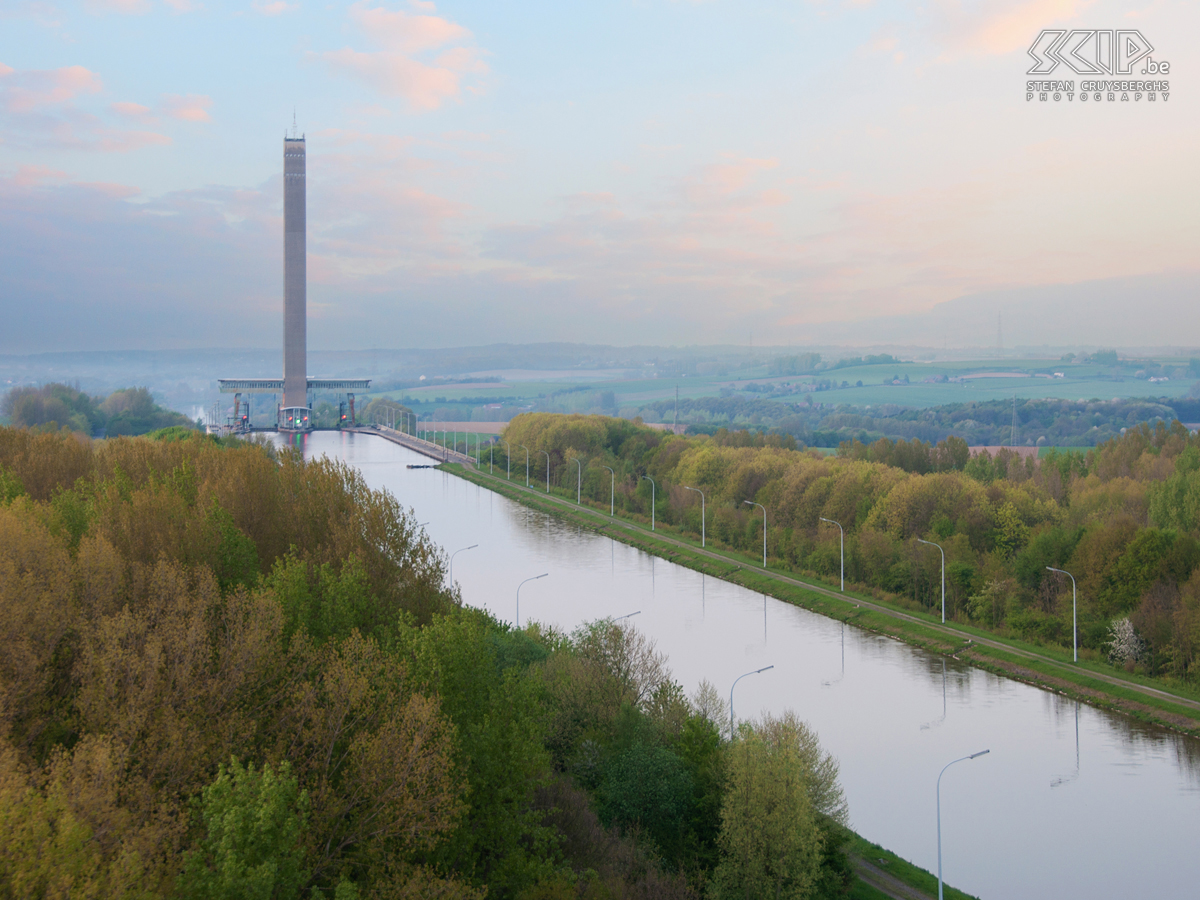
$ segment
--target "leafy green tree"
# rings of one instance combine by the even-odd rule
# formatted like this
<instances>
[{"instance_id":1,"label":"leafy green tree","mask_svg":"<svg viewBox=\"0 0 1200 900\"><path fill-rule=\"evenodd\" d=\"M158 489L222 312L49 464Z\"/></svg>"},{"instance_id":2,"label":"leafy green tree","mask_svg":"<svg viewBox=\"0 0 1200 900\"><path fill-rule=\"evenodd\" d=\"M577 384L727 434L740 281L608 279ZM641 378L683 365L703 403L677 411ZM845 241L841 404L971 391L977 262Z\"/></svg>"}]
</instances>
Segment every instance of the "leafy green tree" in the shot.
<instances>
[{"instance_id":1,"label":"leafy green tree","mask_svg":"<svg viewBox=\"0 0 1200 900\"><path fill-rule=\"evenodd\" d=\"M1162 527L1175 528L1185 532L1194 533L1200 529L1200 449L1190 445L1176 458L1175 473L1161 483L1151 486L1149 493L1149 511L1151 519Z\"/></svg>"},{"instance_id":2,"label":"leafy green tree","mask_svg":"<svg viewBox=\"0 0 1200 900\"><path fill-rule=\"evenodd\" d=\"M820 877L823 838L808 787L809 772L797 745L775 744L753 726L745 725L729 749L728 782L721 813L720 861L712 875L711 894L717 900L725 898L810 898Z\"/></svg>"},{"instance_id":3,"label":"leafy green tree","mask_svg":"<svg viewBox=\"0 0 1200 900\"><path fill-rule=\"evenodd\" d=\"M683 827L693 791L692 780L682 760L668 748L654 745L642 734L633 742L617 751L604 767L604 775L600 790L600 810L602 821L647 834L669 859L678 859L683 837Z\"/></svg>"},{"instance_id":4,"label":"leafy green tree","mask_svg":"<svg viewBox=\"0 0 1200 900\"><path fill-rule=\"evenodd\" d=\"M533 792L550 778L551 768L545 744L546 718L542 698L542 680L536 677L528 661L534 656L525 637L514 633L481 610L462 608L419 629L406 623L398 629L394 649L408 664L408 677L413 689L440 696L443 712L456 726L454 762L467 781L466 812L460 826L424 859L431 865L451 867L470 883L490 886L490 895L509 896L535 880L550 868L552 831L541 824L541 814L532 807Z\"/></svg>"},{"instance_id":5,"label":"leafy green tree","mask_svg":"<svg viewBox=\"0 0 1200 900\"><path fill-rule=\"evenodd\" d=\"M308 814L308 796L300 789L285 760L276 771L266 764L259 772L252 766L243 766L235 757L228 767L221 765L216 780L202 791L201 812L205 834L198 849L187 856L178 887L180 896L189 900L286 900L298 897L309 875L304 867L302 840Z\"/></svg>"},{"instance_id":6,"label":"leafy green tree","mask_svg":"<svg viewBox=\"0 0 1200 900\"><path fill-rule=\"evenodd\" d=\"M4 466L0 464L0 505L6 505L25 493L25 488L18 476Z\"/></svg>"},{"instance_id":7,"label":"leafy green tree","mask_svg":"<svg viewBox=\"0 0 1200 900\"><path fill-rule=\"evenodd\" d=\"M301 629L320 644L328 640L347 638L355 629L367 636L376 632L371 585L357 557L351 557L339 571L330 563L312 564L290 553L277 562L263 582L264 589L271 592L281 605L287 621L286 631L289 636Z\"/></svg>"}]
</instances>

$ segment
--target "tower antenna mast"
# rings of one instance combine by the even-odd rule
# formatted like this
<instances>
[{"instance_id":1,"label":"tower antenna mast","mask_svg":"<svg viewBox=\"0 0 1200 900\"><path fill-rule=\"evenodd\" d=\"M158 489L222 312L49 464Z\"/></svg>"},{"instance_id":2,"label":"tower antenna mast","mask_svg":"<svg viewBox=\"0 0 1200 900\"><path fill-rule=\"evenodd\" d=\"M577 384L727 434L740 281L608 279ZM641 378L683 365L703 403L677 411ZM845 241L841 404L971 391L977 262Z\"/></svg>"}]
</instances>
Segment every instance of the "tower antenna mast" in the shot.
<instances>
[{"instance_id":1,"label":"tower antenna mast","mask_svg":"<svg viewBox=\"0 0 1200 900\"><path fill-rule=\"evenodd\" d=\"M294 107L293 114L293 118L292 139L296 139L297 135L298 128L296 118L296 112Z\"/></svg>"}]
</instances>

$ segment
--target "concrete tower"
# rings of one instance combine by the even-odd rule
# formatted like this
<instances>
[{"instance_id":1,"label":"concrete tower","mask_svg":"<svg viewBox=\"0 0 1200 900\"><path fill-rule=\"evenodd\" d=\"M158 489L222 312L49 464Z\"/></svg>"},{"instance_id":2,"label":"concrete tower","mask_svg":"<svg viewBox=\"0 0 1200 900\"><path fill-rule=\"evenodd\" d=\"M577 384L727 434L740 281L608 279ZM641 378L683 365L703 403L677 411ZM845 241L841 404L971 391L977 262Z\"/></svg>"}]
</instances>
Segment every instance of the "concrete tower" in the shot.
<instances>
[{"instance_id":1,"label":"concrete tower","mask_svg":"<svg viewBox=\"0 0 1200 900\"><path fill-rule=\"evenodd\" d=\"M283 346L283 408L307 407L306 320L306 155L304 138L284 137L284 323Z\"/></svg>"}]
</instances>

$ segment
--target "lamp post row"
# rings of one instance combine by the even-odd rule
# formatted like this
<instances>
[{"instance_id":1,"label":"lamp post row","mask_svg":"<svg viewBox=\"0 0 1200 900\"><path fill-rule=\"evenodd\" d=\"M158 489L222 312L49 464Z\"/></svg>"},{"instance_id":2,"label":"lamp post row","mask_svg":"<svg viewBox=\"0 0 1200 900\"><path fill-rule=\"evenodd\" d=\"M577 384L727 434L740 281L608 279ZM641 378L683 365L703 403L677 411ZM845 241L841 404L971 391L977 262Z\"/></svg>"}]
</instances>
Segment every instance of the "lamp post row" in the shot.
<instances>
[{"instance_id":1,"label":"lamp post row","mask_svg":"<svg viewBox=\"0 0 1200 900\"><path fill-rule=\"evenodd\" d=\"M1047 566L1047 570L1068 576L1072 582L1073 606L1073 661L1078 662L1077 619L1077 588L1074 576L1063 569ZM837 526L839 530L840 590L845 592L845 540L844 527L840 522L824 517L818 517L819 521ZM918 543L936 547L940 552L941 574L941 622L945 624L945 549L937 542L916 538ZM767 509L763 504L745 499L744 504L759 507L763 513L763 569L767 568L768 535L767 530ZM706 496L702 490L688 486L683 486L685 490L700 494L702 509L701 533L702 537L702 548L706 547ZM641 475L638 479L650 481L652 488L651 515L652 532L656 530L656 481L648 475ZM610 517L615 516L615 470L611 467L602 464L610 473ZM581 503L582 463L578 458L569 457L577 466L577 504ZM550 456L547 451L537 450L546 457L545 493L550 493ZM511 481L511 445L501 439L506 448L507 476ZM529 487L529 449L523 445L517 445L526 450L526 486ZM489 450L489 470L491 467L491 459Z\"/></svg>"}]
</instances>

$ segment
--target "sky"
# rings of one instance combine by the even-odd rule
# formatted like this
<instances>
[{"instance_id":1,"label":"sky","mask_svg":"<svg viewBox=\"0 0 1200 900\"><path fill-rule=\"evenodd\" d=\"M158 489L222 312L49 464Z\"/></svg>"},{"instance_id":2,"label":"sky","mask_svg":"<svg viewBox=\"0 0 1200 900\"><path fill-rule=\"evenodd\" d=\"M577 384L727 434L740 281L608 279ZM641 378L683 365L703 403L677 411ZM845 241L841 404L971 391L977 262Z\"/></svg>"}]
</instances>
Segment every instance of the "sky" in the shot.
<instances>
[{"instance_id":1,"label":"sky","mask_svg":"<svg viewBox=\"0 0 1200 900\"><path fill-rule=\"evenodd\" d=\"M274 346L282 341L282 139L294 120L308 143L309 346L316 348L430 347L551 340L623 344L887 342L901 320L929 344L994 344L997 314L1010 307L1009 341L1038 337L1038 309L1054 307L1055 343L1200 345L1200 172L1199 3L1164 0L823 0L669 0L307 3L302 0L87 0L81 3L0 0L0 352ZM1079 101L1083 79L1061 63L1052 75L1030 76L1030 47L1044 30L1136 30L1154 49L1126 78L1168 80L1167 96ZM1073 99L1027 100L1027 80L1073 80ZM1169 74L1140 74L1148 60L1169 65Z\"/></svg>"}]
</instances>

